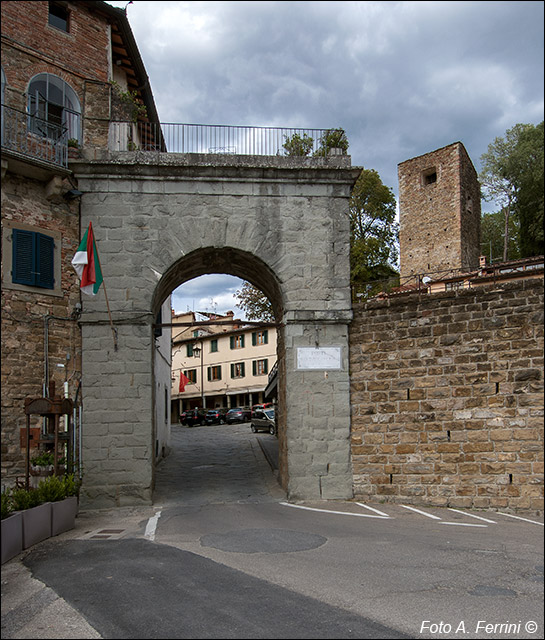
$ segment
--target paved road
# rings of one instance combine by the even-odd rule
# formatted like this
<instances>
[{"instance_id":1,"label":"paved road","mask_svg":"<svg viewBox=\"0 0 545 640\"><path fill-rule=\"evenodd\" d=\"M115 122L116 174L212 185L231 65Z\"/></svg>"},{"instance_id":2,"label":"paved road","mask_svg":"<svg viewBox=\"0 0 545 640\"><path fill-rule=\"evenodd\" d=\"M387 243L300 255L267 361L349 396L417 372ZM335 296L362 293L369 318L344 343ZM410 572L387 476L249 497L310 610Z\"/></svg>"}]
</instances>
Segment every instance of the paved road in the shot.
<instances>
[{"instance_id":1,"label":"paved road","mask_svg":"<svg viewBox=\"0 0 545 640\"><path fill-rule=\"evenodd\" d=\"M288 504L262 451L274 462L274 436L251 434L248 425L225 427L173 428L173 452L159 467L154 507L81 513L75 530L31 548L27 554L4 565L2 583L2 638L542 638L543 634L543 520L529 515L525 521L506 514L418 508L352 502Z\"/></svg>"}]
</instances>

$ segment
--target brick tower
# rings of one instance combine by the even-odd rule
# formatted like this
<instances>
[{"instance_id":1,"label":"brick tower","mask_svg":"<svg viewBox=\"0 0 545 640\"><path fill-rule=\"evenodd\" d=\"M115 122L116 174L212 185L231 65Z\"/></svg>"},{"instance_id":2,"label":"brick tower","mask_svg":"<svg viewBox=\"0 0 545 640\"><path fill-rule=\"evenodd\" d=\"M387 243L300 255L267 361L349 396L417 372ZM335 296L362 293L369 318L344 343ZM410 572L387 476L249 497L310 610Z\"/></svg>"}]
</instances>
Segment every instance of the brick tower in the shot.
<instances>
[{"instance_id":1,"label":"brick tower","mask_svg":"<svg viewBox=\"0 0 545 640\"><path fill-rule=\"evenodd\" d=\"M402 280L416 274L430 274L437 276L452 270L468 270L478 268L480 251L480 187L475 169L464 147L459 141L432 152L403 162L398 165L400 221L400 267Z\"/></svg>"}]
</instances>

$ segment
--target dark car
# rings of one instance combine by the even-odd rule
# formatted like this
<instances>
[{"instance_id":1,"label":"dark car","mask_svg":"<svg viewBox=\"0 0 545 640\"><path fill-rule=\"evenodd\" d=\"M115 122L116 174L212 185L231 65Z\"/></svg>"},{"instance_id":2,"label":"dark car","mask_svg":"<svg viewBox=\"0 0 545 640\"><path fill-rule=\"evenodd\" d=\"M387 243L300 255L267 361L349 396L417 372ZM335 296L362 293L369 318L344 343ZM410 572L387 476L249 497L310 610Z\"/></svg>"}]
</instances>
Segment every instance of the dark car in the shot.
<instances>
[{"instance_id":1,"label":"dark car","mask_svg":"<svg viewBox=\"0 0 545 640\"><path fill-rule=\"evenodd\" d=\"M206 424L206 410L201 408L196 408L187 411L182 414L181 418L181 422L187 426L192 427L198 425L202 426Z\"/></svg>"},{"instance_id":2,"label":"dark car","mask_svg":"<svg viewBox=\"0 0 545 640\"><path fill-rule=\"evenodd\" d=\"M276 435L276 428L275 411L272 407L267 409L254 411L251 422L251 430L255 433L259 431L268 431L272 435Z\"/></svg>"},{"instance_id":3,"label":"dark car","mask_svg":"<svg viewBox=\"0 0 545 640\"><path fill-rule=\"evenodd\" d=\"M208 411L205 418L206 424L225 424L226 418L227 409L220 408L214 409Z\"/></svg>"},{"instance_id":4,"label":"dark car","mask_svg":"<svg viewBox=\"0 0 545 640\"><path fill-rule=\"evenodd\" d=\"M238 422L240 423L248 421L251 419L251 409L248 407L237 407L229 410L226 415L226 420L227 424L232 424Z\"/></svg>"}]
</instances>

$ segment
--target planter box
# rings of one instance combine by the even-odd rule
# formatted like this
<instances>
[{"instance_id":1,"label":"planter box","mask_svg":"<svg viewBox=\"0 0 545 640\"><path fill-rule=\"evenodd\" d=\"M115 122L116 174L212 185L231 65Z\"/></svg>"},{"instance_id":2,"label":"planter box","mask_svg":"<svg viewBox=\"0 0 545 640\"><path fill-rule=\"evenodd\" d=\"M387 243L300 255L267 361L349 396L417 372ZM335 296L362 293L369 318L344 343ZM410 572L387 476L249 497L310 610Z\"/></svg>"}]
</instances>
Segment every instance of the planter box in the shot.
<instances>
[{"instance_id":1,"label":"planter box","mask_svg":"<svg viewBox=\"0 0 545 640\"><path fill-rule=\"evenodd\" d=\"M1 563L3 564L9 560L22 552L23 548L22 512L18 512L1 520Z\"/></svg>"},{"instance_id":2,"label":"planter box","mask_svg":"<svg viewBox=\"0 0 545 640\"><path fill-rule=\"evenodd\" d=\"M27 549L31 546L48 538L51 536L51 503L45 503L22 512L23 524L23 549Z\"/></svg>"},{"instance_id":3,"label":"planter box","mask_svg":"<svg viewBox=\"0 0 545 640\"><path fill-rule=\"evenodd\" d=\"M51 535L54 536L58 535L75 527L75 520L78 509L78 500L76 496L72 496L60 501L51 503Z\"/></svg>"}]
</instances>

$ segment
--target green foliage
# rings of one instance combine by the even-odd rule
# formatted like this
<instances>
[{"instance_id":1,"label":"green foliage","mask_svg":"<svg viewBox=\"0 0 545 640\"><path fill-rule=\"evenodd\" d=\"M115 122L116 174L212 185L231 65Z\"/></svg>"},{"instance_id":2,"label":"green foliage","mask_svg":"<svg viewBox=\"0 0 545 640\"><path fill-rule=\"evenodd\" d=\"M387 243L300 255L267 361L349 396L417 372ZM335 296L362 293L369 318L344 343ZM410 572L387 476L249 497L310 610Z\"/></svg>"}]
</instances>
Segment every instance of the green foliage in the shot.
<instances>
[{"instance_id":1,"label":"green foliage","mask_svg":"<svg viewBox=\"0 0 545 640\"><path fill-rule=\"evenodd\" d=\"M53 475L43 479L39 483L37 489L35 490L38 494L41 503L58 501L63 499L66 497L64 481L62 478Z\"/></svg>"},{"instance_id":2,"label":"green foliage","mask_svg":"<svg viewBox=\"0 0 545 640\"><path fill-rule=\"evenodd\" d=\"M74 138L70 138L67 142L67 146L73 148L79 148L79 144L78 140Z\"/></svg>"},{"instance_id":3,"label":"green foliage","mask_svg":"<svg viewBox=\"0 0 545 640\"><path fill-rule=\"evenodd\" d=\"M516 216L519 226L519 235L518 250L521 257L526 257L543 254L544 248L543 223L544 199L544 130L542 122L536 126L529 124L517 124L506 132L505 137L498 137L490 144L486 153L481 156L482 169L479 177L483 187L483 198L488 201L495 201L500 205L504 216L504 227L509 231L510 217ZM503 261L513 257L510 252L509 232L504 237Z\"/></svg>"},{"instance_id":4,"label":"green foliage","mask_svg":"<svg viewBox=\"0 0 545 640\"><path fill-rule=\"evenodd\" d=\"M11 489L7 489L1 493L1 519L7 518L13 511L13 506L11 496Z\"/></svg>"},{"instance_id":5,"label":"green foliage","mask_svg":"<svg viewBox=\"0 0 545 640\"><path fill-rule=\"evenodd\" d=\"M366 284L374 280L380 280L398 276L393 266L397 260L398 225L396 221L396 202L394 193L390 188L383 184L378 173L374 170L363 169L353 190L350 202L350 218L351 240L350 255L351 285L360 291L368 291Z\"/></svg>"},{"instance_id":6,"label":"green foliage","mask_svg":"<svg viewBox=\"0 0 545 640\"><path fill-rule=\"evenodd\" d=\"M31 464L35 466L49 466L54 465L54 454L50 452L42 452L31 459Z\"/></svg>"},{"instance_id":7,"label":"green foliage","mask_svg":"<svg viewBox=\"0 0 545 640\"><path fill-rule=\"evenodd\" d=\"M306 134L301 137L299 134L294 134L290 137L286 136L283 146L288 156L308 156L312 150L314 142L314 139Z\"/></svg>"},{"instance_id":8,"label":"green foliage","mask_svg":"<svg viewBox=\"0 0 545 640\"><path fill-rule=\"evenodd\" d=\"M118 102L117 109L123 113L116 114L121 117L126 117L135 123L141 117L147 117L147 108L142 102L137 90L123 90L119 84L115 81L111 81L111 84L114 90L114 96Z\"/></svg>"},{"instance_id":9,"label":"green foliage","mask_svg":"<svg viewBox=\"0 0 545 640\"><path fill-rule=\"evenodd\" d=\"M341 128L336 129L330 129L324 132L320 139L320 147L314 154L314 156L329 156L331 149L341 149L343 154L346 154L349 146L348 140L345 131Z\"/></svg>"},{"instance_id":10,"label":"green foliage","mask_svg":"<svg viewBox=\"0 0 545 640\"><path fill-rule=\"evenodd\" d=\"M79 495L80 481L72 474L68 474L63 476L50 476L41 480L37 488L31 488L27 490L23 488L13 489L7 489L1 494L2 502L1 506L2 510L2 519L8 516L14 511L20 511L34 507L47 502L54 502L62 500L68 497Z\"/></svg>"},{"instance_id":11,"label":"green foliage","mask_svg":"<svg viewBox=\"0 0 545 640\"><path fill-rule=\"evenodd\" d=\"M30 489L28 490L21 488L19 489L14 489L11 494L11 500L14 511L20 511L40 505L42 502L39 492L35 489Z\"/></svg>"},{"instance_id":12,"label":"green foliage","mask_svg":"<svg viewBox=\"0 0 545 640\"><path fill-rule=\"evenodd\" d=\"M235 292L238 302L237 306L246 313L247 319L253 321L274 322L275 319L272 305L268 298L263 293L263 292L249 282L244 282L241 289Z\"/></svg>"},{"instance_id":13,"label":"green foliage","mask_svg":"<svg viewBox=\"0 0 545 640\"><path fill-rule=\"evenodd\" d=\"M65 497L78 496L81 484L80 480L75 477L74 474L66 474L63 478L65 494Z\"/></svg>"},{"instance_id":14,"label":"green foliage","mask_svg":"<svg viewBox=\"0 0 545 640\"><path fill-rule=\"evenodd\" d=\"M494 213L483 214L481 220L481 254L487 257L488 263L503 261L505 221L505 217L503 211L499 211ZM508 223L509 225L509 243L508 254L510 259L517 259L521 257L520 252L519 222L517 216L510 216Z\"/></svg>"}]
</instances>

